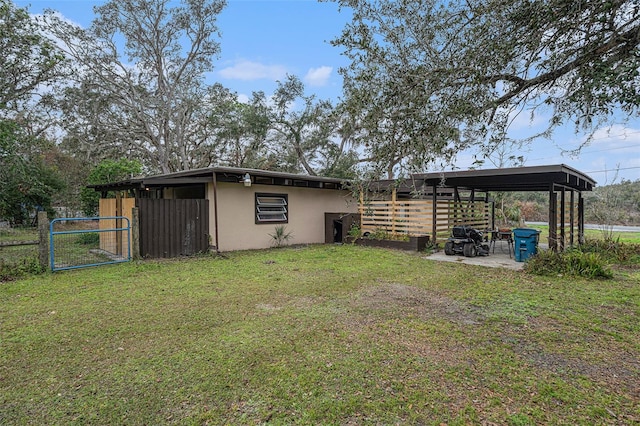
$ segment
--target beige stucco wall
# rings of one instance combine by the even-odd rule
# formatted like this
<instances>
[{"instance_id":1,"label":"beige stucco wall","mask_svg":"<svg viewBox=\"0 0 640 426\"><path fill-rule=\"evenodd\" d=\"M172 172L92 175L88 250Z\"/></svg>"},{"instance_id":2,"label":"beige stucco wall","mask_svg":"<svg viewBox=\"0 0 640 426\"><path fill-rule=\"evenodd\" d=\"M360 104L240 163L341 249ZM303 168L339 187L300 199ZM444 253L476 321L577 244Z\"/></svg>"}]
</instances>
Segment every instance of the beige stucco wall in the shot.
<instances>
[{"instance_id":1,"label":"beige stucco wall","mask_svg":"<svg viewBox=\"0 0 640 426\"><path fill-rule=\"evenodd\" d=\"M325 239L324 220L324 213L357 212L358 206L348 191L254 184L249 188L237 183L217 183L218 225L218 250L223 251L265 248L271 247L272 238L268 234L273 233L277 224L255 224L255 193L288 194L288 223L285 228L293 233L289 244L323 243ZM215 245L215 217L213 185L209 184L207 190L207 197L209 201L211 242Z\"/></svg>"}]
</instances>

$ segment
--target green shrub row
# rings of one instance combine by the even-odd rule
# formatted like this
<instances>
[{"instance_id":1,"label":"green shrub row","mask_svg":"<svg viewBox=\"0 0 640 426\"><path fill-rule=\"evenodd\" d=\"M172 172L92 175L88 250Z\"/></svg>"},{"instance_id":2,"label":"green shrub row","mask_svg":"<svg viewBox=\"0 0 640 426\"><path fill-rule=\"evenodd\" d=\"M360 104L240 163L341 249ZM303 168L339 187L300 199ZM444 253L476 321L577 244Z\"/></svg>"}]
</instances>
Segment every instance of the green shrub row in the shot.
<instances>
[{"instance_id":1,"label":"green shrub row","mask_svg":"<svg viewBox=\"0 0 640 426\"><path fill-rule=\"evenodd\" d=\"M37 257L30 257L26 258L23 258L16 262L7 262L1 259L0 260L0 282L10 281L31 274L39 274L45 272L45 268L40 265Z\"/></svg>"},{"instance_id":2,"label":"green shrub row","mask_svg":"<svg viewBox=\"0 0 640 426\"><path fill-rule=\"evenodd\" d=\"M617 239L587 239L580 249L582 252L589 253L598 253L611 263L624 264L640 264L640 244L620 242L619 238Z\"/></svg>"},{"instance_id":3,"label":"green shrub row","mask_svg":"<svg viewBox=\"0 0 640 426\"><path fill-rule=\"evenodd\" d=\"M613 275L608 266L608 262L598 253L588 252L584 252L579 249L574 249L563 252L556 252L549 250L541 251L534 256L528 259L524 267L526 272L538 275L567 275L580 276L590 278L612 278Z\"/></svg>"},{"instance_id":4,"label":"green shrub row","mask_svg":"<svg viewBox=\"0 0 640 426\"><path fill-rule=\"evenodd\" d=\"M549 275L564 274L594 278L611 278L613 274L609 268L610 264L629 265L640 265L640 244L632 243L624 243L617 239L587 239L584 244L561 253L557 253L550 250L542 251L530 258L525 266L525 271L539 275Z\"/></svg>"}]
</instances>

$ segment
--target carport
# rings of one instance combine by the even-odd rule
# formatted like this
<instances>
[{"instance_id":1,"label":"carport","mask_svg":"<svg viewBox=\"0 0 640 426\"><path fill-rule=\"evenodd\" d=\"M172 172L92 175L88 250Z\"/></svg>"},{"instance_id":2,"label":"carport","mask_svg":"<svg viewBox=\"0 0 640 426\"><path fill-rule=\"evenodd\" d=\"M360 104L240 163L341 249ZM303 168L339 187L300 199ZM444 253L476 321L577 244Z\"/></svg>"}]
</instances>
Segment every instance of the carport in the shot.
<instances>
[{"instance_id":1,"label":"carport","mask_svg":"<svg viewBox=\"0 0 640 426\"><path fill-rule=\"evenodd\" d=\"M472 200L475 192L547 192L549 197L548 223L549 227L549 248L556 251L584 242L584 203L583 192L592 190L596 183L591 177L564 164L554 165L493 169L454 171L413 174L411 178L414 188L431 195L435 206L443 187L452 189L454 199L459 199L461 190L471 191ZM435 225L432 237L436 241Z\"/></svg>"}]
</instances>

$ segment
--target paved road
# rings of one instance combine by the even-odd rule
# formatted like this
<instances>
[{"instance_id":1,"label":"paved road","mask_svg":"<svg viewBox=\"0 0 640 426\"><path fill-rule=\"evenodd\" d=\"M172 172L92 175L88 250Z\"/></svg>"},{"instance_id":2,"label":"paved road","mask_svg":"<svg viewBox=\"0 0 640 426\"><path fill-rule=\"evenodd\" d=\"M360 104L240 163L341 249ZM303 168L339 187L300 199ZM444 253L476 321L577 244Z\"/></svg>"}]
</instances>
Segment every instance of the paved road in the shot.
<instances>
[{"instance_id":1,"label":"paved road","mask_svg":"<svg viewBox=\"0 0 640 426\"><path fill-rule=\"evenodd\" d=\"M612 232L640 232L640 226L624 226L612 225ZM602 229L602 225L590 224L585 224L585 229L593 229L598 230ZM547 222L525 222L529 225L547 225Z\"/></svg>"}]
</instances>

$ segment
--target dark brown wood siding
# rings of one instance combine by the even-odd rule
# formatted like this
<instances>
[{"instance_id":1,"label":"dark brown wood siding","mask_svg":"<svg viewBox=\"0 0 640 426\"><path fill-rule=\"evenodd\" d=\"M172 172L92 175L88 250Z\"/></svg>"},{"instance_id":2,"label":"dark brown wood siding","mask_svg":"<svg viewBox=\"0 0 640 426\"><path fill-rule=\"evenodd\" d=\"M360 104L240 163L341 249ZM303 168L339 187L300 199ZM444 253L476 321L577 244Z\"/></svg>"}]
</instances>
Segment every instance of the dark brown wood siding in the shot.
<instances>
[{"instance_id":1,"label":"dark brown wood siding","mask_svg":"<svg viewBox=\"0 0 640 426\"><path fill-rule=\"evenodd\" d=\"M166 258L190 255L208 251L209 246L209 209L208 200L202 199L138 199L140 223L140 253L142 257L159 258Z\"/></svg>"}]
</instances>

